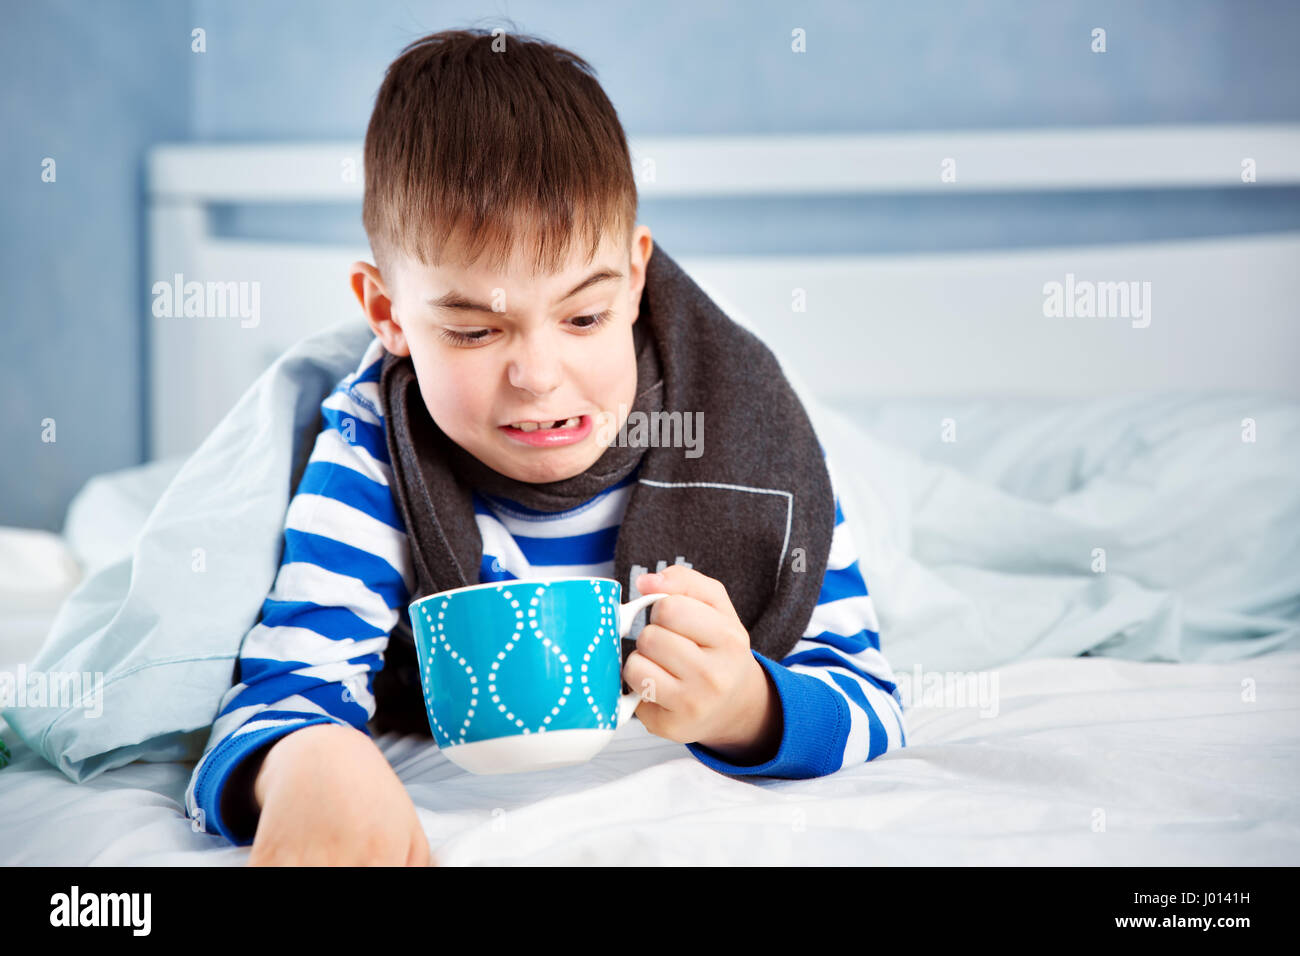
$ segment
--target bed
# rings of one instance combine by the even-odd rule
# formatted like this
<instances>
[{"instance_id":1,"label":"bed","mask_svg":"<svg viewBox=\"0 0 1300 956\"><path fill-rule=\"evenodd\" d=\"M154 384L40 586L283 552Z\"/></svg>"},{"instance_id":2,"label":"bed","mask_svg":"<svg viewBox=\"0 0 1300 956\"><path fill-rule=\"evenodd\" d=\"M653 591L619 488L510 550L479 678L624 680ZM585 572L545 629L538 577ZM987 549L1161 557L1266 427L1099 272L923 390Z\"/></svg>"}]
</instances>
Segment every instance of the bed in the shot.
<instances>
[{"instance_id":1,"label":"bed","mask_svg":"<svg viewBox=\"0 0 1300 956\"><path fill-rule=\"evenodd\" d=\"M723 777L634 721L589 765L527 774L484 778L461 771L426 740L388 735L376 740L411 794L439 864L1296 865L1300 856L1300 550L1299 234L1261 236L917 256L714 257L678 259L730 314L765 339L781 359L831 455L905 705L907 747L814 780ZM151 321L152 462L92 479L73 502L60 535L0 528L0 672L30 661L82 582L127 556L185 460L271 360L324 323L360 320L341 290L340 271L366 249L216 236L210 212L217 203L335 202L359 197L359 178L338 175L358 160L356 144L160 146L150 160L150 275L267 279L258 324ZM643 193L682 196L834 191L872 193L938 189L916 170L936 154L964 156L961 188L1010 191L1223 186L1223 156L1258 155L1287 182L1300 181L1300 130L1267 126L635 142L634 155L655 157L658 174ZM133 761L74 783L0 721L11 762L0 773L0 863L26 865L244 865L249 851L192 827L182 808L192 760ZM1055 319L1044 314L1044 284L1067 275L1098 280L1144 279L1155 288L1153 318ZM791 288L805 288L821 346L790 321ZM901 319L863 325L863 288L876 314ZM828 350L827 336L854 346Z\"/></svg>"}]
</instances>

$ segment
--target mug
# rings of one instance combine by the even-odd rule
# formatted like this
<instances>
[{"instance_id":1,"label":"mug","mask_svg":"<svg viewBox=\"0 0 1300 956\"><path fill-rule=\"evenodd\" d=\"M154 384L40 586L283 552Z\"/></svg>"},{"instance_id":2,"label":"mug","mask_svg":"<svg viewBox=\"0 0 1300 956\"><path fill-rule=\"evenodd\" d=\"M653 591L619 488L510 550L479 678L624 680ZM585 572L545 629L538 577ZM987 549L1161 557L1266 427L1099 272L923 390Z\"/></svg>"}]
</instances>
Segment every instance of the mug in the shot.
<instances>
[{"instance_id":1,"label":"mug","mask_svg":"<svg viewBox=\"0 0 1300 956\"><path fill-rule=\"evenodd\" d=\"M471 773L488 774L531 771L580 764L594 757L630 719L641 699L640 693L622 694L622 643L639 611L668 595L656 592L622 605L620 582L609 578L571 577L546 580L516 579L473 585L433 594L410 603L409 611L426 709L433 738L449 760Z\"/></svg>"}]
</instances>

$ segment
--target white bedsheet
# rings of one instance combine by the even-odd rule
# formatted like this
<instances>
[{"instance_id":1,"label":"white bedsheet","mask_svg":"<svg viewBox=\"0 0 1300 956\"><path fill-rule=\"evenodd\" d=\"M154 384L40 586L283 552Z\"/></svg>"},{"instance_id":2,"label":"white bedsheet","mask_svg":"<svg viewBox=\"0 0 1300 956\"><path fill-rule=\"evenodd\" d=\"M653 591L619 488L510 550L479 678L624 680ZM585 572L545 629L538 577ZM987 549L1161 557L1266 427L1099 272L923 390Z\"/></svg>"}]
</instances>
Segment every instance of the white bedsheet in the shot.
<instances>
[{"instance_id":1,"label":"white bedsheet","mask_svg":"<svg viewBox=\"0 0 1300 956\"><path fill-rule=\"evenodd\" d=\"M652 736L634 721L588 765L520 775L474 776L451 764L432 746L388 735L378 741L412 796L440 864L792 864L1294 865L1300 862L1300 811L1294 798L1300 779L1300 653L1277 653L1234 662L1166 664L1094 658L1028 660L999 669L999 715L981 718L979 708L918 707L909 712L909 746L864 765L812 780L736 779L709 771L679 746ZM70 865L242 865L250 851L191 829L182 809L191 763L133 763L75 785L18 741L14 764L0 772L0 863Z\"/></svg>"}]
</instances>

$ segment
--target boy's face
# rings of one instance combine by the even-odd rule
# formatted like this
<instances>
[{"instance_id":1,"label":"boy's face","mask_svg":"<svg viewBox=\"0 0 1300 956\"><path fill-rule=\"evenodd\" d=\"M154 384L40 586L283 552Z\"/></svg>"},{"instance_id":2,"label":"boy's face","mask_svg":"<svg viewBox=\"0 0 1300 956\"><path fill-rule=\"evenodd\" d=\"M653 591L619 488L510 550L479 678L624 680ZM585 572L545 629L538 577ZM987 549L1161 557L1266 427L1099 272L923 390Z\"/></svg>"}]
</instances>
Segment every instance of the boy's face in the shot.
<instances>
[{"instance_id":1,"label":"boy's face","mask_svg":"<svg viewBox=\"0 0 1300 956\"><path fill-rule=\"evenodd\" d=\"M652 242L648 226L638 225L629 249L606 234L594 259L586 263L583 251L575 251L557 274L535 274L514 260L504 273L494 273L479 265L456 265L451 255L436 269L403 257L383 276L369 263L353 264L351 282L377 336L392 354L410 356L430 417L456 444L499 473L530 484L562 480L586 471L604 453L609 440L621 430L638 388L633 338ZM577 429L559 429L546 441L544 428L556 419L582 418ZM531 433L508 427L517 422L545 422Z\"/></svg>"}]
</instances>

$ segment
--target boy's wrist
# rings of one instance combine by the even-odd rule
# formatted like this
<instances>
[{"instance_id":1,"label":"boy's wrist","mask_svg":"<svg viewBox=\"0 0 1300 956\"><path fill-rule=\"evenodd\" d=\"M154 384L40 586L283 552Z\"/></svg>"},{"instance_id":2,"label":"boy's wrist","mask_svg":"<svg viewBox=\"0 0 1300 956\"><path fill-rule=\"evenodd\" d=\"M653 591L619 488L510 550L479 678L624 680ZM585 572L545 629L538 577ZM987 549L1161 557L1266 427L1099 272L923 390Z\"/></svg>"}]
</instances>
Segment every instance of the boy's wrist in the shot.
<instances>
[{"instance_id":1,"label":"boy's wrist","mask_svg":"<svg viewBox=\"0 0 1300 956\"><path fill-rule=\"evenodd\" d=\"M784 728L782 708L779 693L764 666L751 656L754 668L751 690L743 698L745 702L732 726L738 730L735 736L698 741L727 761L739 765L753 765L773 759L779 750Z\"/></svg>"},{"instance_id":2,"label":"boy's wrist","mask_svg":"<svg viewBox=\"0 0 1300 956\"><path fill-rule=\"evenodd\" d=\"M297 729L274 741L266 752L257 771L252 788L253 800L259 811L265 803L265 796L275 772L275 768L288 757L292 757L303 747L310 746L317 742L318 738L333 735L349 735L361 733L354 728L333 722L310 725Z\"/></svg>"}]
</instances>

